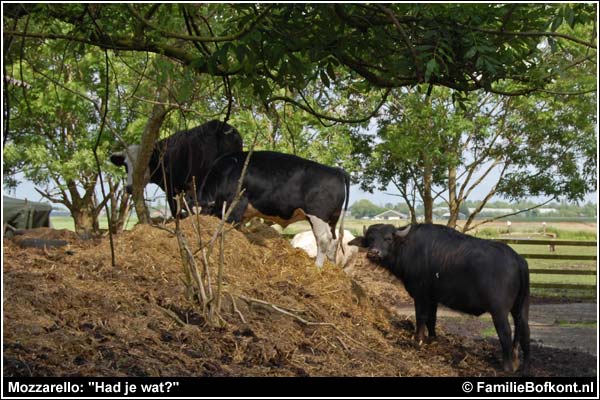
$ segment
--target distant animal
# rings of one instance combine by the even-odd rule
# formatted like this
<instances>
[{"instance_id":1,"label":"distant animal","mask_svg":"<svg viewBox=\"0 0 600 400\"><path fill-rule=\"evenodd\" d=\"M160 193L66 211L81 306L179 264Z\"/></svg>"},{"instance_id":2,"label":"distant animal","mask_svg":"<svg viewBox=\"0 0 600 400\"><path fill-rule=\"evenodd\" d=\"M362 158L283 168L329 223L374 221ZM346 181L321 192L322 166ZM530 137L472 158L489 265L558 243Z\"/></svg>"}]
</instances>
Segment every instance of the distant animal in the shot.
<instances>
[{"instance_id":1,"label":"distant animal","mask_svg":"<svg viewBox=\"0 0 600 400\"><path fill-rule=\"evenodd\" d=\"M224 122L213 120L189 130L179 131L167 138L159 141L155 145L149 163L144 175L144 185L150 182L156 184L165 192L172 216L176 216L177 210L175 196L180 193L189 193L193 190L192 184L194 176L197 187L199 186L215 160L222 155L243 150L243 143L240 134L234 127ZM133 175L133 168L137 162L140 146L135 144L127 147L125 151L112 154L110 159L113 164L125 167L128 176L126 189L128 193L132 193Z\"/></svg>"},{"instance_id":2,"label":"distant animal","mask_svg":"<svg viewBox=\"0 0 600 400\"><path fill-rule=\"evenodd\" d=\"M416 324L416 341L421 344L426 326L430 337L434 339L437 308L438 303L459 311L478 316L488 311L491 315L502 347L503 369L515 372L519 365L518 348L519 343L524 357L522 372L527 375L530 362L530 334L528 322L529 304L529 272L527 262L506 244L477 238L463 234L445 226L429 224L414 224L400 229L388 224L378 224L370 226L362 235L348 243L367 249L367 257L388 269L404 283L406 289L415 302ZM512 315L515 327L514 338L511 345L511 327L508 320L509 311Z\"/></svg>"},{"instance_id":3,"label":"distant animal","mask_svg":"<svg viewBox=\"0 0 600 400\"><path fill-rule=\"evenodd\" d=\"M350 267L355 260L358 253L358 247L349 245L348 242L354 239L354 235L349 231L345 229L341 246L338 245L339 238L335 240L333 244L337 249L335 257L335 262L345 268ZM315 258L317 255L317 246L315 237L312 231L305 231L297 234L292 238L291 243L292 246L303 250L307 253L309 257Z\"/></svg>"},{"instance_id":4,"label":"distant animal","mask_svg":"<svg viewBox=\"0 0 600 400\"><path fill-rule=\"evenodd\" d=\"M342 212L347 210L349 193L349 176L343 169L324 165L292 155L268 151L257 151L252 153L243 183L243 193L238 204L229 216L228 221L238 223L258 216L270 220L284 227L299 220L309 220L317 245L316 265L321 268L326 257L334 262L335 250L334 239L336 239L335 227ZM248 152L238 152L221 157L215 162L198 192L198 197L202 213L221 217L223 203L232 204Z\"/></svg>"}]
</instances>

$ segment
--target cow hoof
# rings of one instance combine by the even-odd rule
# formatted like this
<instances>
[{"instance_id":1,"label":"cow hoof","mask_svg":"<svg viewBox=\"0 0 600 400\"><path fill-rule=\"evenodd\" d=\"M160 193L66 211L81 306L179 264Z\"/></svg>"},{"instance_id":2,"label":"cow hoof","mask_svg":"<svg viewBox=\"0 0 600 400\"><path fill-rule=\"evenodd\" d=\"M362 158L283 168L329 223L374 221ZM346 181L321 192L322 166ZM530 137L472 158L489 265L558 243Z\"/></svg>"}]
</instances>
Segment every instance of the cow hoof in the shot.
<instances>
[{"instance_id":1,"label":"cow hoof","mask_svg":"<svg viewBox=\"0 0 600 400\"><path fill-rule=\"evenodd\" d=\"M518 369L520 363L519 362L518 356L516 356L512 361L512 372L516 372Z\"/></svg>"},{"instance_id":2,"label":"cow hoof","mask_svg":"<svg viewBox=\"0 0 600 400\"><path fill-rule=\"evenodd\" d=\"M426 343L429 344L433 344L437 343L438 340L436 336L432 336L434 337L428 337Z\"/></svg>"},{"instance_id":3,"label":"cow hoof","mask_svg":"<svg viewBox=\"0 0 600 400\"><path fill-rule=\"evenodd\" d=\"M533 376L530 371L530 368L527 362L524 362L521 372L521 375L524 377L529 377Z\"/></svg>"},{"instance_id":4,"label":"cow hoof","mask_svg":"<svg viewBox=\"0 0 600 400\"><path fill-rule=\"evenodd\" d=\"M512 361L508 360L507 360L503 362L503 368L504 372L512 373L516 371L513 368L514 364Z\"/></svg>"}]
</instances>

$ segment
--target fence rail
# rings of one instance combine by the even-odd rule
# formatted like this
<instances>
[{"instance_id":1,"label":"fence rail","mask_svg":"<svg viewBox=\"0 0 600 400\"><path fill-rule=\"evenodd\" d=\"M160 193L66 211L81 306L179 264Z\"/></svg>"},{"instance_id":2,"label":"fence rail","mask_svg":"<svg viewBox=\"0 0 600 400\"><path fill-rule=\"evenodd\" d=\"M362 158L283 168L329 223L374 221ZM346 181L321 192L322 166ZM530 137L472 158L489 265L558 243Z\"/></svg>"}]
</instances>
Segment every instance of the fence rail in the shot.
<instances>
[{"instance_id":1,"label":"fence rail","mask_svg":"<svg viewBox=\"0 0 600 400\"><path fill-rule=\"evenodd\" d=\"M558 246L556 245L581 246L593 247L597 246L597 241L570 240L544 239L528 239L506 238L498 238L494 240L503 242L509 244L516 244L539 245L551 245Z\"/></svg>"},{"instance_id":2,"label":"fence rail","mask_svg":"<svg viewBox=\"0 0 600 400\"><path fill-rule=\"evenodd\" d=\"M597 246L597 241L555 240L557 239L525 239L499 238L494 240L509 244L532 245L548 245L553 249L557 246L583 246L592 247ZM597 255L565 254L556 254L524 253L520 256L530 259L563 260L583 260L590 261L597 260ZM563 269L541 268L533 268L529 270L531 274L575 275L597 275L597 270L581 269ZM555 283L531 283L530 287L538 288L559 289L573 289L596 290L596 284L577 284Z\"/></svg>"},{"instance_id":3,"label":"fence rail","mask_svg":"<svg viewBox=\"0 0 600 400\"><path fill-rule=\"evenodd\" d=\"M561 255L555 254L534 254L524 253L520 255L525 258L534 259L539 259L562 260L581 260L592 261L597 259L596 255L569 255L559 254Z\"/></svg>"}]
</instances>

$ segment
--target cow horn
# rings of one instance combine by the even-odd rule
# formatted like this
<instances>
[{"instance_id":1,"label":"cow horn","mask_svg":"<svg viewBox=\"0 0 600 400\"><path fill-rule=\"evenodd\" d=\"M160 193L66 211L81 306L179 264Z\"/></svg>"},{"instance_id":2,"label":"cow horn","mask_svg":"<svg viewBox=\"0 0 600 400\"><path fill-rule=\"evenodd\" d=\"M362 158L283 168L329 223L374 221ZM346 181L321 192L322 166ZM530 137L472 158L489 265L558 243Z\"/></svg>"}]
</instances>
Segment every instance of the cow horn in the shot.
<instances>
[{"instance_id":1,"label":"cow horn","mask_svg":"<svg viewBox=\"0 0 600 400\"><path fill-rule=\"evenodd\" d=\"M403 230L398 229L395 233L396 236L400 238L405 238L409 232L411 228L411 225L407 225Z\"/></svg>"},{"instance_id":2,"label":"cow horn","mask_svg":"<svg viewBox=\"0 0 600 400\"><path fill-rule=\"evenodd\" d=\"M363 225L363 236L366 235L366 227L367 226Z\"/></svg>"}]
</instances>

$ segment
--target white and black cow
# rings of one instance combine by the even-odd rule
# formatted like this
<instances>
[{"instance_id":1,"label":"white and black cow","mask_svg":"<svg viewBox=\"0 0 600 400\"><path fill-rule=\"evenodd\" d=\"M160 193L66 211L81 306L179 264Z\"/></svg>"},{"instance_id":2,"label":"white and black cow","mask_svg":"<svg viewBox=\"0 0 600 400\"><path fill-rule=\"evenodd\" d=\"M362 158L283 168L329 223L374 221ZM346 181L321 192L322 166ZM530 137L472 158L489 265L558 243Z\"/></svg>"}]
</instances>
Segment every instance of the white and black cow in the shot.
<instances>
[{"instance_id":1,"label":"white and black cow","mask_svg":"<svg viewBox=\"0 0 600 400\"><path fill-rule=\"evenodd\" d=\"M354 235L349 230L344 230L342 244L338 245L339 238L334 240L334 245L337 249L335 259L336 263L340 265L345 269L349 269L354 263L359 251L358 246L348 245L348 242L354 239ZM315 258L317 255L317 244L313 232L309 231L297 233L290 242L293 247L304 250L310 258Z\"/></svg>"},{"instance_id":2,"label":"white and black cow","mask_svg":"<svg viewBox=\"0 0 600 400\"><path fill-rule=\"evenodd\" d=\"M256 217L261 217L272 221L284 227L292 223L305 219L309 221L317 242L317 250L316 265L322 267L325 257L335 262L335 228L342 211L347 210L349 193L349 176L345 171L339 168L327 166L289 154L267 151L252 152L242 187L244 191L238 204L229 217L229 221L238 223ZM241 174L248 152L238 152L219 158L212 167L198 193L198 197L202 213L221 216L223 203L231 204L235 196Z\"/></svg>"},{"instance_id":3,"label":"white and black cow","mask_svg":"<svg viewBox=\"0 0 600 400\"><path fill-rule=\"evenodd\" d=\"M144 185L150 182L156 184L165 192L172 215L176 215L176 204L174 199L177 194L184 192L189 192L192 188L193 177L195 177L196 185L199 186L217 158L226 154L241 151L243 147L242 139L238 131L232 126L224 122L213 120L189 130L180 131L165 139L158 141L155 145L147 168L144 175ZM128 175L126 190L131 194L133 169L137 161L139 150L139 145L130 145L124 151L111 155L110 159L112 163L118 166L125 166Z\"/></svg>"},{"instance_id":4,"label":"white and black cow","mask_svg":"<svg viewBox=\"0 0 600 400\"><path fill-rule=\"evenodd\" d=\"M369 250L366 256L387 268L397 277L402 280L407 291L415 301L416 327L416 341L422 342L426 325L430 337L435 337L435 328L438 303L459 311L475 315L490 312L502 347L503 367L506 371L515 371L518 366L518 345L522 349L524 357L523 374L527 374L530 362L530 332L528 323L529 301L529 272L527 262L506 244L472 237L445 226L429 224L416 224L400 229L388 224L377 224L369 227L362 237L356 238L349 243ZM513 317L515 326L514 337L511 343L511 328L508 318L509 312Z\"/></svg>"}]
</instances>

